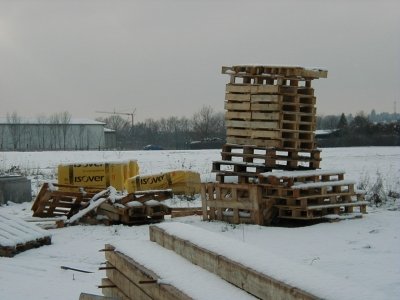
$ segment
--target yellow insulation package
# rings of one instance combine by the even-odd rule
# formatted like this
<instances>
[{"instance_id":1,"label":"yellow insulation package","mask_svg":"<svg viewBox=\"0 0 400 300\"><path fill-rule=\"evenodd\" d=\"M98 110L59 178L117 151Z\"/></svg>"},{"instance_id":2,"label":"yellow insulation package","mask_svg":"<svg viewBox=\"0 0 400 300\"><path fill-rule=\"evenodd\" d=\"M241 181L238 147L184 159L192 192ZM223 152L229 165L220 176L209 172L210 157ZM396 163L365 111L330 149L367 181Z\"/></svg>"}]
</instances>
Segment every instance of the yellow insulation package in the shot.
<instances>
[{"instance_id":1,"label":"yellow insulation package","mask_svg":"<svg viewBox=\"0 0 400 300\"><path fill-rule=\"evenodd\" d=\"M132 161L96 163L81 163L62 165L58 165L58 183L61 184L86 187L93 187L103 189L112 186L118 190L123 190L125 181L129 178L138 174L139 168L136 160L130 160Z\"/></svg>"},{"instance_id":2,"label":"yellow insulation package","mask_svg":"<svg viewBox=\"0 0 400 300\"><path fill-rule=\"evenodd\" d=\"M128 193L132 193L138 191L153 190L168 189L172 189L173 193L178 194L191 195L195 194L200 193L200 174L196 172L190 171L180 170L175 171L143 176L136 176L128 179L125 183L125 187Z\"/></svg>"}]
</instances>

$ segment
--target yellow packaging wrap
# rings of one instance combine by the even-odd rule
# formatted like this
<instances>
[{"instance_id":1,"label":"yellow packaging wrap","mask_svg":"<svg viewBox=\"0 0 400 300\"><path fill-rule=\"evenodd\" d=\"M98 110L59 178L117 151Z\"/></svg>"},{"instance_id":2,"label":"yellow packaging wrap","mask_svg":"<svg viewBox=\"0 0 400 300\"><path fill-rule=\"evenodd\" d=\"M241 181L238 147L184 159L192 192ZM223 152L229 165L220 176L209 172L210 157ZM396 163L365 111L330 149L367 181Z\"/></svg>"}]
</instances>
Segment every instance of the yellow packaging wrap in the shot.
<instances>
[{"instance_id":1,"label":"yellow packaging wrap","mask_svg":"<svg viewBox=\"0 0 400 300\"><path fill-rule=\"evenodd\" d=\"M58 183L68 185L88 187L93 187L103 189L112 186L118 190L123 190L125 181L133 174L138 175L139 169L136 159L131 161L103 163L82 163L63 165L58 165Z\"/></svg>"},{"instance_id":2,"label":"yellow packaging wrap","mask_svg":"<svg viewBox=\"0 0 400 300\"><path fill-rule=\"evenodd\" d=\"M130 160L128 163L128 173L126 177L126 179L139 175L139 168L137 160Z\"/></svg>"},{"instance_id":3,"label":"yellow packaging wrap","mask_svg":"<svg viewBox=\"0 0 400 300\"><path fill-rule=\"evenodd\" d=\"M196 172L183 170L178 170L169 172L143 176L136 176L128 179L125 183L125 187L128 193L132 193L138 191L153 190L168 189L172 189L173 193L178 194L191 195L195 194L200 193L200 174Z\"/></svg>"}]
</instances>

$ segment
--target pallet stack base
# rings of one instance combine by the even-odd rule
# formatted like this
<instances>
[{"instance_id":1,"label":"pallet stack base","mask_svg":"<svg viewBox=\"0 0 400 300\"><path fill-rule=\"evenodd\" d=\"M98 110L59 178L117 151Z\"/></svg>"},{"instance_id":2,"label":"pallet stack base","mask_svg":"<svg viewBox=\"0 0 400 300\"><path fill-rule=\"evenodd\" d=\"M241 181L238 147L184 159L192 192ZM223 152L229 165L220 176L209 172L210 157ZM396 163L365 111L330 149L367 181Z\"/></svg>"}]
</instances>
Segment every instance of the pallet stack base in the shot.
<instances>
[{"instance_id":1,"label":"pallet stack base","mask_svg":"<svg viewBox=\"0 0 400 300\"><path fill-rule=\"evenodd\" d=\"M245 184L235 183L206 183L202 185L203 220L218 220L236 224L243 223L248 223L262 225L269 225L276 217L283 219L311 220L329 218L336 215L355 213L365 214L368 202L364 201L364 192L355 190L354 186L355 182L343 179L344 173L329 171L286 171L287 176L283 181L278 172L260 173L258 183L249 183Z\"/></svg>"}]
</instances>

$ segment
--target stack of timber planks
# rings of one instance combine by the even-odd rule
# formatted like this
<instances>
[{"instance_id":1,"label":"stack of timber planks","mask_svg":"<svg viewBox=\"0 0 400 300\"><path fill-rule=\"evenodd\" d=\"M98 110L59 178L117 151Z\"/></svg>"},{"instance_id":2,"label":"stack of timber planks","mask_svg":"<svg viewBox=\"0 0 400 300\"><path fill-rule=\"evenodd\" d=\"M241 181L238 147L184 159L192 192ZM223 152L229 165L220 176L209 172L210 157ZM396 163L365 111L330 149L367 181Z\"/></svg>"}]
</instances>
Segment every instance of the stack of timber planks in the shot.
<instances>
[{"instance_id":1,"label":"stack of timber planks","mask_svg":"<svg viewBox=\"0 0 400 300\"><path fill-rule=\"evenodd\" d=\"M344 172L333 172L335 176L321 175L332 171L319 171L321 157L315 141L316 117L316 98L311 84L314 79L327 78L327 71L316 69L307 69L299 67L264 66L260 65L238 65L230 67L222 67L222 73L230 76L230 82L226 86L225 98L227 142L222 148L221 159L212 163L212 172L216 173L216 182L202 184L203 219L226 221L232 223L250 223L268 226L274 219L299 219L312 220L345 213L352 213L355 206L361 214L366 212L366 203L361 192L355 192L354 183L344 179ZM276 176L293 179L278 180ZM288 184L295 178L295 184Z\"/></svg>"},{"instance_id":2,"label":"stack of timber planks","mask_svg":"<svg viewBox=\"0 0 400 300\"><path fill-rule=\"evenodd\" d=\"M223 239L221 244L228 248L234 241L221 236L187 224L170 222L164 226L154 225L149 226L150 240L116 242L112 245L107 244L103 250L106 258L106 266L99 269L105 270L106 276L99 287L104 295L112 298L128 300L132 299L161 299L165 300L208 299L299 299L310 300L320 298L302 289L295 283L288 284L245 264L245 258L235 260L223 254L223 246L215 248L206 242L204 244L197 242L203 240L205 236L213 235L215 243ZM244 246L243 257L247 255L245 250L255 251ZM190 232L190 239L185 235ZM193 274L189 279L186 274Z\"/></svg>"}]
</instances>

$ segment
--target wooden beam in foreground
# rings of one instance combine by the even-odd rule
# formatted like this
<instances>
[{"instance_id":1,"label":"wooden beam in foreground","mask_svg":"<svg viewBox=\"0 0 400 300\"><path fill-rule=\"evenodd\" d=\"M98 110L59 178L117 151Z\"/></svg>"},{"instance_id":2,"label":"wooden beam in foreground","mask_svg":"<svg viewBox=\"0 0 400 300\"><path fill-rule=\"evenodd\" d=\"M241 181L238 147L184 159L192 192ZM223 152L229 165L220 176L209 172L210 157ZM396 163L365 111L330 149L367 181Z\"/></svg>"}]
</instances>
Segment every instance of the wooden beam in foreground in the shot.
<instances>
[{"instance_id":1,"label":"wooden beam in foreground","mask_svg":"<svg viewBox=\"0 0 400 300\"><path fill-rule=\"evenodd\" d=\"M219 276L223 279L232 284L261 299L290 300L303 300L320 299L311 294L296 287L291 286L239 263L217 253L196 245L189 241L170 234L163 229L154 225L150 227L150 240L157 243L162 246L173 251L197 265Z\"/></svg>"}]
</instances>

